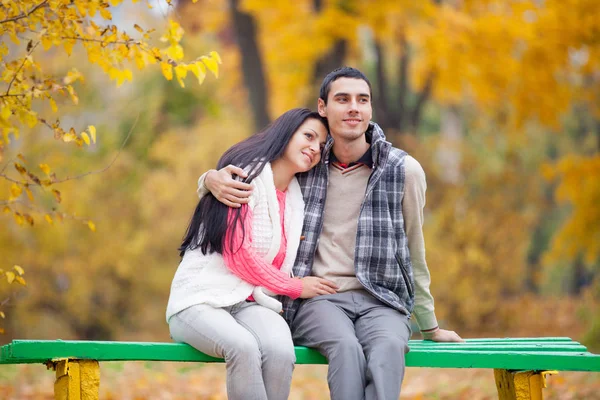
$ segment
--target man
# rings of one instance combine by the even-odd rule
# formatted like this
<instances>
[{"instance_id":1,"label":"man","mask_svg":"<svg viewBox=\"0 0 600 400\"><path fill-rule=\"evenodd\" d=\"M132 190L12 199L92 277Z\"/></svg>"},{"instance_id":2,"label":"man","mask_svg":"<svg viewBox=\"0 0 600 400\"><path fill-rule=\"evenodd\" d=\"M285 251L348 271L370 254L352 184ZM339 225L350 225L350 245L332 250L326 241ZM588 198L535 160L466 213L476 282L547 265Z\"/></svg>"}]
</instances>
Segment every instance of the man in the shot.
<instances>
[{"instance_id":1,"label":"man","mask_svg":"<svg viewBox=\"0 0 600 400\"><path fill-rule=\"evenodd\" d=\"M411 332L409 318L413 312L424 338L441 342L458 342L463 340L455 332L439 329L435 315L432 296L429 291L430 277L426 262L422 227L426 185L424 172L419 163L403 151L392 147L377 124L372 123L372 87L364 74L353 68L345 67L332 71L322 82L317 112L328 119L331 136L323 151L323 162L310 171L298 176L305 200L305 218L303 234L293 271L297 277L313 275L331 280L339 287L338 292L303 301L284 299L284 316L290 325L295 344L317 348L329 360L328 381L332 399L398 399L405 368L405 353L409 350L407 345ZM223 203L234 206L247 202L249 185L232 179L231 174L246 175L238 168L230 166L218 171L211 170L199 183L199 194L207 188Z\"/></svg>"}]
</instances>

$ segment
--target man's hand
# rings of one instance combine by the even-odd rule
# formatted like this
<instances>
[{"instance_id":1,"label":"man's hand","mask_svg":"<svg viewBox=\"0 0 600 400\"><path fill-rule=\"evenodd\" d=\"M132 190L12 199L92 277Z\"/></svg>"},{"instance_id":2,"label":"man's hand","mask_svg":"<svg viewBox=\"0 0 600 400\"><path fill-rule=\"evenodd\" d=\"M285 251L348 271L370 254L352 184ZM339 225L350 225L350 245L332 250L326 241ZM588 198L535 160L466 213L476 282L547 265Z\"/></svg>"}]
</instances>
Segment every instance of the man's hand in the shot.
<instances>
[{"instance_id":1,"label":"man's hand","mask_svg":"<svg viewBox=\"0 0 600 400\"><path fill-rule=\"evenodd\" d=\"M249 197L252 191L252 187L250 184L241 182L232 178L234 174L242 178L247 178L246 172L242 169L232 165L229 165L219 170L211 170L207 172L204 183L207 189L214 195L217 200L226 205L233 208L238 208L249 202Z\"/></svg>"},{"instance_id":2,"label":"man's hand","mask_svg":"<svg viewBox=\"0 0 600 400\"><path fill-rule=\"evenodd\" d=\"M438 329L437 331L433 332L428 340L431 340L437 342L465 342L456 332L442 329Z\"/></svg>"}]
</instances>

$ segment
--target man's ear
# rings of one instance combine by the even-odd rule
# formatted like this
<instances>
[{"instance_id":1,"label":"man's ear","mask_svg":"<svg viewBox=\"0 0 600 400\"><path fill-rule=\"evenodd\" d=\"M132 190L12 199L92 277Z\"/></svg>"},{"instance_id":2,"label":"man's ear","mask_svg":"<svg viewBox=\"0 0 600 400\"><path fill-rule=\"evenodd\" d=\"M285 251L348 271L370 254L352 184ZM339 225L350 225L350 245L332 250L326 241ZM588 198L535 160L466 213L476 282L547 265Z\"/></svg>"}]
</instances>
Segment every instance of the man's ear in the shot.
<instances>
[{"instance_id":1,"label":"man's ear","mask_svg":"<svg viewBox=\"0 0 600 400\"><path fill-rule=\"evenodd\" d=\"M323 117L327 117L326 106L326 105L323 99L319 98L318 101L318 111L319 115Z\"/></svg>"}]
</instances>

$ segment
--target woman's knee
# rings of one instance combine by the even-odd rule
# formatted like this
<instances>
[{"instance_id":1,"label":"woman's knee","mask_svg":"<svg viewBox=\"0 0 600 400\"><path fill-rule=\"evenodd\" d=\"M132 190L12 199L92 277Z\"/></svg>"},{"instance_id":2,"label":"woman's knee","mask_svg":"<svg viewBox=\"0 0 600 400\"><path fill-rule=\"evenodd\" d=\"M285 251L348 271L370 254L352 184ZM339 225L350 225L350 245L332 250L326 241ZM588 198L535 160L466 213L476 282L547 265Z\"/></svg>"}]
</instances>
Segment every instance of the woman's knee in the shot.
<instances>
[{"instance_id":1,"label":"woman's knee","mask_svg":"<svg viewBox=\"0 0 600 400\"><path fill-rule=\"evenodd\" d=\"M224 357L226 361L235 360L243 360L249 362L255 362L260 364L261 360L261 352L258 343L252 335L247 335L249 336L241 337L228 344L224 350Z\"/></svg>"},{"instance_id":2,"label":"woman's knee","mask_svg":"<svg viewBox=\"0 0 600 400\"><path fill-rule=\"evenodd\" d=\"M278 363L295 364L296 360L295 350L293 344L290 339L290 341L270 341L267 343L263 343L262 350L262 354L265 361L273 361Z\"/></svg>"}]
</instances>

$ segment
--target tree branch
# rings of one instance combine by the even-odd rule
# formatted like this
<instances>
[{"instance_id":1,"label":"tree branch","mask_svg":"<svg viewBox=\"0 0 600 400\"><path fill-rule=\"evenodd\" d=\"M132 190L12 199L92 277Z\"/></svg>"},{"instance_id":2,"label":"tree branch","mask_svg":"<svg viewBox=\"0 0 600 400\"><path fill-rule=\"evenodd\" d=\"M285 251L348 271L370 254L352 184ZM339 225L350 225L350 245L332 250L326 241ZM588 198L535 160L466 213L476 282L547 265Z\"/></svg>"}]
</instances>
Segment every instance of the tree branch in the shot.
<instances>
[{"instance_id":1,"label":"tree branch","mask_svg":"<svg viewBox=\"0 0 600 400\"><path fill-rule=\"evenodd\" d=\"M113 165L120 155L127 142L131 135L139 119L139 112L136 118L121 146L111 162L105 167L99 170L91 171L72 177L67 177L63 179L50 181L52 184L63 183L67 181L78 179L82 178L89 175L101 173L106 171ZM0 177L12 182L23 185L28 184L30 185L41 186L41 184L34 181L22 181L16 180L10 177L3 173L3 172L10 163L10 160L3 168L0 172ZM51 129L55 129L44 120L40 118L40 121Z\"/></svg>"},{"instance_id":2,"label":"tree branch","mask_svg":"<svg viewBox=\"0 0 600 400\"><path fill-rule=\"evenodd\" d=\"M72 177L68 177L60 180L56 180L52 182L53 184L58 183L62 183L71 180L79 179L89 175L101 173L107 170L113 165L120 155L127 142L131 135L139 119L140 114L138 113L134 122L122 144L117 153L111 162L105 167L99 170L91 171Z\"/></svg>"},{"instance_id":3,"label":"tree branch","mask_svg":"<svg viewBox=\"0 0 600 400\"><path fill-rule=\"evenodd\" d=\"M18 70L16 71L11 80L6 91L5 95L9 95L10 90L19 73L24 66L27 60L27 57L30 56L35 49L39 44L40 42L38 41L31 47L27 53L27 56L24 57L22 62Z\"/></svg>"},{"instance_id":4,"label":"tree branch","mask_svg":"<svg viewBox=\"0 0 600 400\"><path fill-rule=\"evenodd\" d=\"M45 0L40 3L27 12L23 12L17 16L13 17L0 21L0 24L11 22L15 22L21 19L29 17L32 14L40 8L44 6L45 6L48 1L49 0Z\"/></svg>"}]
</instances>

